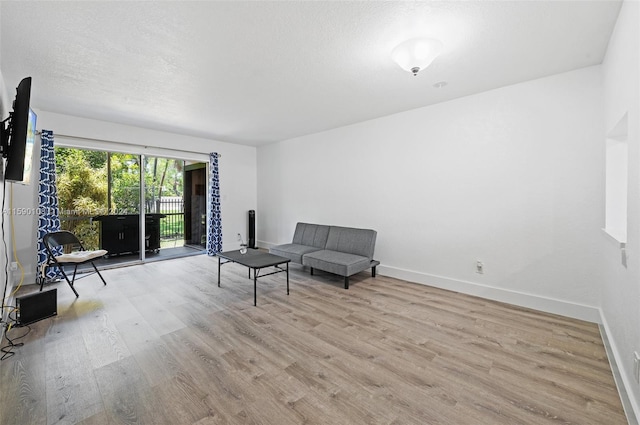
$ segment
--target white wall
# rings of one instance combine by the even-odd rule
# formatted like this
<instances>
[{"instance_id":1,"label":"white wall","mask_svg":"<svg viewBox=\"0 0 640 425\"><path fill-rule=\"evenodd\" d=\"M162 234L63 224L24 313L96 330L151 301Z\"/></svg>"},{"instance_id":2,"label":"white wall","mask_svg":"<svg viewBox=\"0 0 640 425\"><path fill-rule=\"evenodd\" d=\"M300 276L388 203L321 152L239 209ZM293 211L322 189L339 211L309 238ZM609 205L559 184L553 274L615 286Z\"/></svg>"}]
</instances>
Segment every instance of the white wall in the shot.
<instances>
[{"instance_id":1,"label":"white wall","mask_svg":"<svg viewBox=\"0 0 640 425\"><path fill-rule=\"evenodd\" d=\"M1 69L2 59L0 56L0 120L3 120L9 116L10 108L11 107L5 82ZM0 277L0 291L4 291L6 279L4 273L6 262L5 249L4 244L0 243ZM0 158L0 184L2 184L4 180L4 160ZM4 224L7 217L4 212L0 212L0 218ZM4 191L0 190L0 204L1 206L5 196ZM5 318L7 313L8 312L0 311L0 318ZM0 338L2 338L4 331L4 326L0 332ZM8 304L8 299L4 302ZM2 9L0 5L0 14ZM9 281L11 278L9 275Z\"/></svg>"},{"instance_id":2,"label":"white wall","mask_svg":"<svg viewBox=\"0 0 640 425\"><path fill-rule=\"evenodd\" d=\"M296 221L371 228L379 231L375 257L381 261L380 273L598 322L601 232L604 222L604 161L601 77L600 66L596 66L507 87L464 98L258 148L258 241L261 246L290 242ZM484 275L475 273L476 260L484 261Z\"/></svg>"},{"instance_id":3,"label":"white wall","mask_svg":"<svg viewBox=\"0 0 640 425\"><path fill-rule=\"evenodd\" d=\"M0 119L3 120L8 117L11 110L11 102L9 98L9 93L3 76L0 70Z\"/></svg>"},{"instance_id":4,"label":"white wall","mask_svg":"<svg viewBox=\"0 0 640 425\"><path fill-rule=\"evenodd\" d=\"M610 132L627 113L627 140L629 156L628 168L627 247L628 264L626 268L621 264L621 253L618 245L604 236L600 242L603 247L603 268L601 305L604 324L624 382L637 417L640 418L640 386L633 378L633 364L632 355L634 351L640 352L640 150L640 32L638 28L640 20L640 4L635 1L626 1L623 5L603 63L605 129Z\"/></svg>"},{"instance_id":5,"label":"white wall","mask_svg":"<svg viewBox=\"0 0 640 425\"><path fill-rule=\"evenodd\" d=\"M7 182L6 201L5 207L8 213L4 215L5 221L5 236L9 250L9 262L18 262L23 269L11 272L10 287L14 287L20 283L27 284L34 283L36 278L37 258L35 242L38 236L37 231L37 217L36 213L37 203L37 188L40 141L37 137L34 146L34 159L34 166L31 171L31 184L27 186L12 182Z\"/></svg>"},{"instance_id":6,"label":"white wall","mask_svg":"<svg viewBox=\"0 0 640 425\"><path fill-rule=\"evenodd\" d=\"M150 155L161 155L184 159L193 159L208 162L208 152L217 152L222 155L219 161L222 218L223 226L223 249L234 249L240 247L235 235L239 232L246 236L247 222L247 211L256 208L257 201L256 148L162 132L36 110L38 116L37 125L38 130L45 129L54 131L55 143L71 146L106 149ZM24 266L27 274L25 281L31 283L35 282L37 261L36 255L37 225L37 216L32 215L16 217L16 228L18 257ZM37 183L29 186L14 185L14 208L35 208L37 201ZM31 181L38 181L34 174ZM77 138L97 139L93 141ZM60 135L75 136L70 138ZM38 165L39 158L34 159Z\"/></svg>"}]
</instances>

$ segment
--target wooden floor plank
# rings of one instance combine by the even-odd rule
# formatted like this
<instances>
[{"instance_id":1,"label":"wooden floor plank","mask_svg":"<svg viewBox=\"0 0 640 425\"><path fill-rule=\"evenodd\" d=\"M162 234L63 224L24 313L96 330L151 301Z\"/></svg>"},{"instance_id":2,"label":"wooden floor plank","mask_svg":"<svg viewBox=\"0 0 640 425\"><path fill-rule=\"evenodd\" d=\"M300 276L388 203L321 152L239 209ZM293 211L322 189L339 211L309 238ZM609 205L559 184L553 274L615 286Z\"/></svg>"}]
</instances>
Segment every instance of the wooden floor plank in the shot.
<instances>
[{"instance_id":1,"label":"wooden floor plank","mask_svg":"<svg viewBox=\"0 0 640 425\"><path fill-rule=\"evenodd\" d=\"M117 330L110 314L103 309L97 309L90 314L85 315L79 322L82 329L82 333L89 356L94 368L98 368L110 363L131 355L119 331Z\"/></svg>"},{"instance_id":2,"label":"wooden floor plank","mask_svg":"<svg viewBox=\"0 0 640 425\"><path fill-rule=\"evenodd\" d=\"M19 355L19 357L10 360L6 360L0 369L0 424L47 424L47 415L45 378L45 360L43 355Z\"/></svg>"},{"instance_id":3,"label":"wooden floor plank","mask_svg":"<svg viewBox=\"0 0 640 425\"><path fill-rule=\"evenodd\" d=\"M82 336L73 336L63 339L56 339L46 344L44 355L46 360L46 382L47 424L53 424L62 423L73 424L92 416L103 410L102 398L93 373L93 363Z\"/></svg>"},{"instance_id":4,"label":"wooden floor plank","mask_svg":"<svg viewBox=\"0 0 640 425\"><path fill-rule=\"evenodd\" d=\"M94 370L94 374L104 402L104 409L112 422L119 424L150 424L167 425L171 424L167 414L168 406L164 405L159 398L155 397L152 388L147 384L142 372L133 357L126 358Z\"/></svg>"}]
</instances>

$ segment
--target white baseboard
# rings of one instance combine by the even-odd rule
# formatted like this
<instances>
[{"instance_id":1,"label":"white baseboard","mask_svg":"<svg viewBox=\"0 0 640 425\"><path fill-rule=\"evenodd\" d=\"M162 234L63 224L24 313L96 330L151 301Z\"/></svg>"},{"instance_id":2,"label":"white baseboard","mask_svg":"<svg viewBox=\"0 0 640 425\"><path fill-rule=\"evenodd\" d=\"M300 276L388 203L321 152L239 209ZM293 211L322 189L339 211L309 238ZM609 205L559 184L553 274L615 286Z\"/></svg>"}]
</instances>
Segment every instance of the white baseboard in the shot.
<instances>
[{"instance_id":1,"label":"white baseboard","mask_svg":"<svg viewBox=\"0 0 640 425\"><path fill-rule=\"evenodd\" d=\"M256 244L258 248L261 248L268 249L272 247L277 245L278 244L263 241L257 240L256 239Z\"/></svg>"},{"instance_id":2,"label":"white baseboard","mask_svg":"<svg viewBox=\"0 0 640 425\"><path fill-rule=\"evenodd\" d=\"M624 371L624 362L616 345L614 339L610 338L611 332L607 321L602 311L600 311L601 317L601 324L600 326L603 342L606 349L608 358L613 375L629 425L638 425L640 416L640 406L632 392L627 390L634 387L635 383L627 378L632 375Z\"/></svg>"},{"instance_id":3,"label":"white baseboard","mask_svg":"<svg viewBox=\"0 0 640 425\"><path fill-rule=\"evenodd\" d=\"M459 280L385 265L377 266L377 272L381 275L397 278L403 280L476 296L483 298L507 303L540 311L561 315L599 324L601 323L601 316L599 308L595 307L552 298L485 285L478 283ZM269 248L278 244L258 240L257 245L261 248Z\"/></svg>"},{"instance_id":4,"label":"white baseboard","mask_svg":"<svg viewBox=\"0 0 640 425\"><path fill-rule=\"evenodd\" d=\"M387 266L377 266L378 273L382 275L462 293L496 301L512 304L519 306L596 323L601 323L601 317L599 309L593 306L589 306L532 294L494 287L473 282L465 281Z\"/></svg>"}]
</instances>

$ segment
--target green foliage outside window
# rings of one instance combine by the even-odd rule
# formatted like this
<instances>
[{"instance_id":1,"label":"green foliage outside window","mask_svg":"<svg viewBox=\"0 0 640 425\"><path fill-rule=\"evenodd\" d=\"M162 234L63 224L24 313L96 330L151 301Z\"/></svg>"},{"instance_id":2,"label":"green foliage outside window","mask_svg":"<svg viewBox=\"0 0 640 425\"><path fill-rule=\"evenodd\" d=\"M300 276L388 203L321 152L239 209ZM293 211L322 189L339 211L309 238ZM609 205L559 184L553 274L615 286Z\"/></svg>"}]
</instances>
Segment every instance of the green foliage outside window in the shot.
<instances>
[{"instance_id":1,"label":"green foliage outside window","mask_svg":"<svg viewBox=\"0 0 640 425\"><path fill-rule=\"evenodd\" d=\"M111 153L111 176L112 204L109 209L116 214L137 214L140 210L140 187L139 178L140 168L138 156L129 154Z\"/></svg>"},{"instance_id":2,"label":"green foliage outside window","mask_svg":"<svg viewBox=\"0 0 640 425\"><path fill-rule=\"evenodd\" d=\"M69 230L76 234L83 243L87 249L97 249L99 242L99 235L96 227L91 225L88 218L106 212L107 206L106 153L100 152L105 157L103 162L92 151L83 151L75 149L56 148L56 160L57 186L61 218L69 218L62 221L61 226L64 230ZM90 156L86 152L92 152Z\"/></svg>"}]
</instances>

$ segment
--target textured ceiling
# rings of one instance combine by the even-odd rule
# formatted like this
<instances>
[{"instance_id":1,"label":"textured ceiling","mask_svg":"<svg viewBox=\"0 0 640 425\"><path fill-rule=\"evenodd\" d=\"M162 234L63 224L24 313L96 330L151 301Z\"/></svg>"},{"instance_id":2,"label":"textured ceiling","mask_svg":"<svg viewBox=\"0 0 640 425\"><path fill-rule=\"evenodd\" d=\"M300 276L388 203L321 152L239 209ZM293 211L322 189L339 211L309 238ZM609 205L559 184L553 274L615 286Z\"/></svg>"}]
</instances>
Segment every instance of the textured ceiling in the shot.
<instances>
[{"instance_id":1,"label":"textured ceiling","mask_svg":"<svg viewBox=\"0 0 640 425\"><path fill-rule=\"evenodd\" d=\"M620 7L619 1L536 1L348 2L344 1L284 2L117 2L113 1L61 2L1 2L0 64L7 87L15 87L23 76L33 76L32 105L38 109L242 144L257 145L321 131L549 75L601 63ZM416 36L431 36L444 42L444 52L415 78L392 62L389 54L396 44ZM432 86L441 80L448 83L443 89Z\"/></svg>"}]
</instances>

